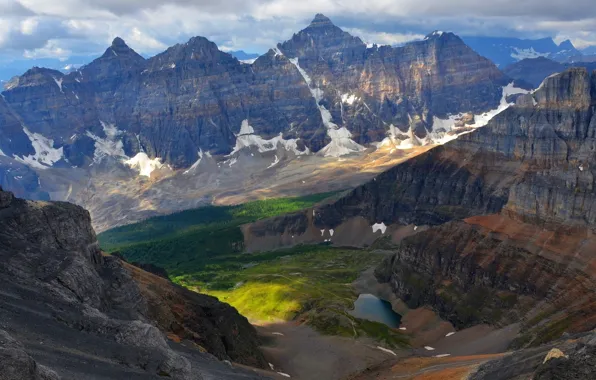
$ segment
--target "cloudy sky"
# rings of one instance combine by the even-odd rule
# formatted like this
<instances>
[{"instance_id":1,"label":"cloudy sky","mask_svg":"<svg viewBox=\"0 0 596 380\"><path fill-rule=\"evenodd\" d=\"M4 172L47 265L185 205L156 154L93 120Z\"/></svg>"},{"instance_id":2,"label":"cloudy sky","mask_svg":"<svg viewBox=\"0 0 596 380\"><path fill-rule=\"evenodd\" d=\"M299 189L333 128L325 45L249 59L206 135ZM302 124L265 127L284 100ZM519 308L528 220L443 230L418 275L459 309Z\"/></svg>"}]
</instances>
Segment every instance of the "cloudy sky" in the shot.
<instances>
[{"instance_id":1,"label":"cloudy sky","mask_svg":"<svg viewBox=\"0 0 596 380\"><path fill-rule=\"evenodd\" d=\"M316 13L324 13L338 25L369 42L381 44L393 44L419 38L435 29L446 30L462 35L514 36L528 38L551 36L558 42L568 38L579 47L596 44L596 8L591 0L493 0L485 2L474 0L248 0L0 0L0 59L37 58L58 58L66 60L73 55L94 55L102 52L115 36L120 36L138 52L150 55L178 42L183 42L192 36L201 35L213 40L224 50L243 49L250 52L263 52L307 25Z\"/></svg>"}]
</instances>

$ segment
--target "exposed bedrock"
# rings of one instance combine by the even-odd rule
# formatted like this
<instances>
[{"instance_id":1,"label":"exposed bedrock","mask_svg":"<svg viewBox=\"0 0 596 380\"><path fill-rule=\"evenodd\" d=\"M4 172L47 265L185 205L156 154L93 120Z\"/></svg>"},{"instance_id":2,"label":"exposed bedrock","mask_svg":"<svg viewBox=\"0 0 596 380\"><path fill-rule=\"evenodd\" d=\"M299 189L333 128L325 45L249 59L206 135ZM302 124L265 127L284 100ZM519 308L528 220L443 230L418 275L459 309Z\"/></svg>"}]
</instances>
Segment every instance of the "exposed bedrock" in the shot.
<instances>
[{"instance_id":1,"label":"exposed bedrock","mask_svg":"<svg viewBox=\"0 0 596 380\"><path fill-rule=\"evenodd\" d=\"M99 370L82 366L77 372L65 362L76 356L109 363L104 370L111 373L107 378L134 378L131 372L144 373L145 378L164 376L180 379L201 379L220 365L225 378L235 378L234 371L203 352L207 352L222 360L231 360L264 369L267 364L258 347L260 343L255 329L234 308L211 297L194 293L173 284L165 279L132 266L115 257L104 255L100 250L86 210L65 202L37 202L21 200L0 189L0 326L16 339L23 342L25 352L43 364L49 363L52 369L65 378L102 378ZM191 354L174 351L165 335L176 341L185 341L194 347ZM35 368L35 363L23 356L23 362ZM4 340L0 334L0 352ZM10 355L22 354L11 349Z\"/></svg>"}]
</instances>

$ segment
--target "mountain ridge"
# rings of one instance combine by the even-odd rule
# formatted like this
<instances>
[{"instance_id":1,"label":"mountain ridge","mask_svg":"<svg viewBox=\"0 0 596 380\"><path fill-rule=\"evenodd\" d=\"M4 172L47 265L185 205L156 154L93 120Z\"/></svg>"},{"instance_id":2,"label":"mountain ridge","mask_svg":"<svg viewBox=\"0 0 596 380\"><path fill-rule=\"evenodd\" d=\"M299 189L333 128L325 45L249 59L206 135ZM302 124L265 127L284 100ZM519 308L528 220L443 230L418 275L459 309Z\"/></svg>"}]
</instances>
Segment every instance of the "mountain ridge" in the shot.
<instances>
[{"instance_id":1,"label":"mountain ridge","mask_svg":"<svg viewBox=\"0 0 596 380\"><path fill-rule=\"evenodd\" d=\"M229 153L242 119L254 113L242 105L256 100L245 97L244 92L257 85L250 71L264 65L247 67L228 54L220 51L215 44L202 37L194 37L184 44L178 44L151 58L145 59L129 48L119 36L102 56L75 72L65 75L56 71L40 73L34 85L49 87L45 92L57 98L67 97L63 100L56 99L58 106L64 109L71 109L73 114L79 113L86 108L85 115L94 114L98 116L83 116L83 123L61 116L51 114L47 122L60 127L68 120L70 132L90 130L95 136L104 137L98 120L121 127L124 151L130 158L144 150L151 160L158 157L172 166L187 168L198 159L197 152L201 150L216 154ZM228 106L220 104L220 112L232 113L226 117L240 120L226 127L222 120L220 128L213 129L207 112L199 128L209 132L205 134L184 133L178 140L191 140L176 153L171 146L162 144L147 127L152 126L153 120L138 119L131 107L143 107L143 102L163 102L162 98L145 92L154 90L146 87L147 80L160 82L168 86L166 92L171 93L178 90L172 84L182 84L180 75L190 75L206 78L221 75L222 85L233 87L235 94L222 93L212 84L213 97L228 104L237 103L241 106L238 111L228 110ZM316 38L316 43L327 58L332 61L331 54L339 53L347 56L357 51L361 54L368 54L366 46L358 37L353 37L334 25L327 17L318 14L310 25L292 38ZM34 133L41 133L74 154L92 156L91 152L80 152L78 146L91 143L69 144L67 133L57 133L55 128L30 125L43 118L40 113L43 107L36 111L29 110L24 102L29 95L22 88L27 78L31 78L33 73L29 71L3 93L6 100L19 114L26 115L23 121ZM315 111L301 133L308 135L319 129L324 132L324 123ZM266 139L276 135L271 132L272 115L263 115L265 125L260 126L258 121L252 123ZM306 137L305 144L314 153L330 142L329 138L318 137L313 140ZM94 106L88 97L98 90L102 92L110 91L116 95L117 102L103 95L102 103ZM356 134L356 142L361 144L382 140L383 132L380 128L374 137L367 137L364 130ZM434 107L439 116L462 110L455 103L443 109ZM290 42L282 44L288 58L299 57L291 51ZM426 124L426 130L431 129L432 122L423 111L421 122ZM468 104L461 105L464 110L478 111L486 106L472 107ZM337 124L341 117L336 110L331 110L332 121ZM154 115L164 122L171 123L163 112L167 109ZM301 60L307 73L310 69L308 61L304 55ZM489 78L497 81L501 80L496 68ZM380 115L381 120L373 122L377 124L390 122L389 118ZM487 105L495 105L500 96L495 95ZM308 110L311 99L302 99L303 106ZM334 38L320 37L326 32L334 33ZM176 101L176 110L181 108L181 99ZM181 117L180 110L171 115L176 118ZM284 127L285 132L290 131L292 127ZM156 87L155 91L163 91L162 87ZM134 143L137 135L140 144ZM270 66L268 70L280 70ZM376 118L373 114L364 118ZM351 70L362 70L356 66ZM299 46L299 42L295 40L294 45ZM433 91L429 88L421 91ZM236 116L238 112L246 114ZM51 86L54 81L58 86ZM170 107L169 113L175 109ZM215 124L221 123L214 119ZM385 50L385 54L392 50Z\"/></svg>"}]
</instances>

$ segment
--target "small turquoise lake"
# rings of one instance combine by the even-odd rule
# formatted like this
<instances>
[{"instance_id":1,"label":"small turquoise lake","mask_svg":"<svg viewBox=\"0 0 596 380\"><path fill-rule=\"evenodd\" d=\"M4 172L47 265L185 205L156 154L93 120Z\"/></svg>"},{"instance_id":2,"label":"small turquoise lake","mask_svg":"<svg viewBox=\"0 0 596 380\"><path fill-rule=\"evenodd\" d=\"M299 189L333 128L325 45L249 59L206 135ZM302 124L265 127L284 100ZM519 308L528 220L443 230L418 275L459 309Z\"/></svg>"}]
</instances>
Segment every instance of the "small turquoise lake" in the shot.
<instances>
[{"instance_id":1,"label":"small turquoise lake","mask_svg":"<svg viewBox=\"0 0 596 380\"><path fill-rule=\"evenodd\" d=\"M401 320L401 316L393 311L390 303L379 298L371 294L360 294L354 305L354 310L350 312L351 315L358 318L365 319L382 323L390 327L395 328L399 327Z\"/></svg>"}]
</instances>

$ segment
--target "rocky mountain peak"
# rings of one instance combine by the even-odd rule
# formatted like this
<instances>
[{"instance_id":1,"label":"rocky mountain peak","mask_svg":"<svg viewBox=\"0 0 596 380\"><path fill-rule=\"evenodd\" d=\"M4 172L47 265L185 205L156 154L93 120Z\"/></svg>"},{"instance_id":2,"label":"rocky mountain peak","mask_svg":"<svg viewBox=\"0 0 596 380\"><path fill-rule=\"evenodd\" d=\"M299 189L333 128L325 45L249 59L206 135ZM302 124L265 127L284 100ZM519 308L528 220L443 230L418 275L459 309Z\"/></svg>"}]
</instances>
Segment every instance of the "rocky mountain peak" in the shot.
<instances>
[{"instance_id":1,"label":"rocky mountain peak","mask_svg":"<svg viewBox=\"0 0 596 380\"><path fill-rule=\"evenodd\" d=\"M330 19L321 14L317 14L309 26L297 33L290 40L278 45L283 53L290 57L304 57L308 56L329 58L338 52L354 49L360 49L364 50L366 46L360 38L351 35L332 23Z\"/></svg>"},{"instance_id":2,"label":"rocky mountain peak","mask_svg":"<svg viewBox=\"0 0 596 380\"><path fill-rule=\"evenodd\" d=\"M115 37L112 42L111 46L114 47L128 47L124 40L123 39L119 37Z\"/></svg>"},{"instance_id":3,"label":"rocky mountain peak","mask_svg":"<svg viewBox=\"0 0 596 380\"><path fill-rule=\"evenodd\" d=\"M334 26L334 25L330 19L324 15L320 13L316 14L310 25L310 27L317 27Z\"/></svg>"},{"instance_id":4,"label":"rocky mountain peak","mask_svg":"<svg viewBox=\"0 0 596 380\"><path fill-rule=\"evenodd\" d=\"M16 87L33 86L56 82L56 83L60 83L64 75L61 71L36 66L28 70L22 75L19 77L12 78L10 82L5 85L5 90L11 90Z\"/></svg>"},{"instance_id":5,"label":"rocky mountain peak","mask_svg":"<svg viewBox=\"0 0 596 380\"><path fill-rule=\"evenodd\" d=\"M144 61L145 59L128 46L124 40L120 37L116 37L112 42L111 47L107 48L103 55L99 59L119 59L126 58L131 59L138 61Z\"/></svg>"},{"instance_id":6,"label":"rocky mountain peak","mask_svg":"<svg viewBox=\"0 0 596 380\"><path fill-rule=\"evenodd\" d=\"M569 50L573 50L577 49L575 47L570 40L566 40L562 42L561 43L559 46L560 49Z\"/></svg>"},{"instance_id":7,"label":"rocky mountain peak","mask_svg":"<svg viewBox=\"0 0 596 380\"><path fill-rule=\"evenodd\" d=\"M425 36L424 41L449 41L458 43L465 44L462 39L458 36L451 32L446 32L438 30L436 30L432 32Z\"/></svg>"},{"instance_id":8,"label":"rocky mountain peak","mask_svg":"<svg viewBox=\"0 0 596 380\"><path fill-rule=\"evenodd\" d=\"M178 67L195 68L201 72L207 68L210 70L222 70L226 67L240 67L240 62L230 54L220 51L215 43L204 37L200 36L194 36L185 43L172 46L165 51L148 60L149 66L151 71L161 71L170 72Z\"/></svg>"}]
</instances>

